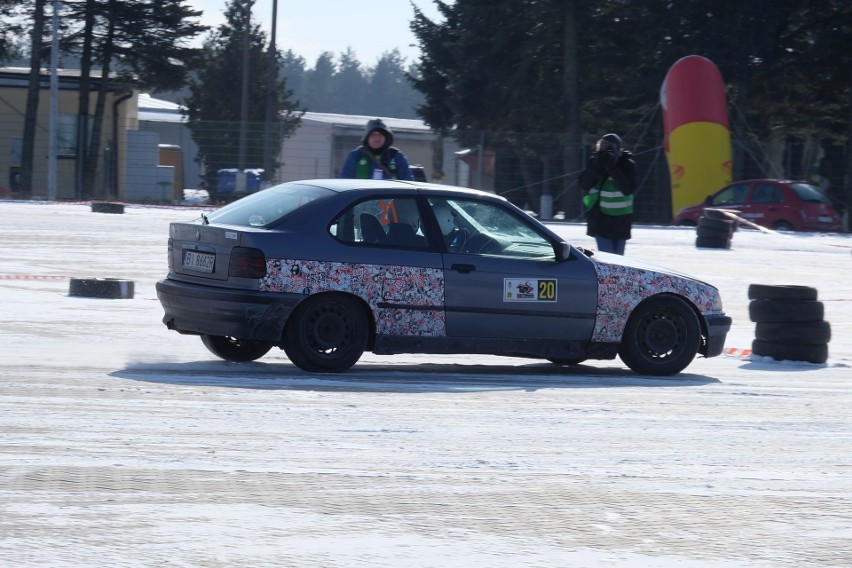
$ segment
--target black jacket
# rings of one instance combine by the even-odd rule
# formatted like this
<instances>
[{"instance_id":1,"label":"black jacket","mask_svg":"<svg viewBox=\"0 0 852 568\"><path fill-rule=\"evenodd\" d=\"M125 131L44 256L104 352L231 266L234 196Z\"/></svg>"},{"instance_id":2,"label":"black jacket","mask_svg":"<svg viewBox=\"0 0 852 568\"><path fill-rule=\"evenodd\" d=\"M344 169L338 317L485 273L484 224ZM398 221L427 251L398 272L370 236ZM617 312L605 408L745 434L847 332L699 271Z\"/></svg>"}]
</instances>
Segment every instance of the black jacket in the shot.
<instances>
[{"instance_id":1,"label":"black jacket","mask_svg":"<svg viewBox=\"0 0 852 568\"><path fill-rule=\"evenodd\" d=\"M590 158L586 168L580 175L578 182L581 189L586 192L611 177L619 191L625 195L633 195L637 187L637 176L635 163L629 151L622 151L618 159L608 165L603 157L596 153ZM596 206L586 213L587 223L587 235L594 237L600 237L610 239L631 239L632 214L616 216L605 215L600 212L600 208Z\"/></svg>"}]
</instances>

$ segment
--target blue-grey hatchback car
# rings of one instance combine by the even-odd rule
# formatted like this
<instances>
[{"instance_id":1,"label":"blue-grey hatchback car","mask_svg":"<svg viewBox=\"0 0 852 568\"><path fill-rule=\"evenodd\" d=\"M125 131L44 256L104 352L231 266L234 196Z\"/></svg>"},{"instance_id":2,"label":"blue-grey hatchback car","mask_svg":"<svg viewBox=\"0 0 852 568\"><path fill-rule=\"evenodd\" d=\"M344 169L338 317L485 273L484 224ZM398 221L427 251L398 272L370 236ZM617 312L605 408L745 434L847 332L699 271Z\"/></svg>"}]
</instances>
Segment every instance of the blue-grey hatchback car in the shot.
<instances>
[{"instance_id":1,"label":"blue-grey hatchback car","mask_svg":"<svg viewBox=\"0 0 852 568\"><path fill-rule=\"evenodd\" d=\"M410 353L475 353L540 358L561 365L575 365L587 359L614 359L617 355L636 373L648 375L679 374L699 353L707 357L720 355L732 320L724 314L718 289L698 280L618 256L572 247L544 225L499 196L470 189L415 182L340 179L290 182L251 194L194 221L171 223L168 244L169 273L156 285L166 327L184 334L196 334L214 355L230 361L256 361L274 347L282 348L294 365L311 372L342 372L353 366L366 350L379 354Z\"/></svg>"}]
</instances>

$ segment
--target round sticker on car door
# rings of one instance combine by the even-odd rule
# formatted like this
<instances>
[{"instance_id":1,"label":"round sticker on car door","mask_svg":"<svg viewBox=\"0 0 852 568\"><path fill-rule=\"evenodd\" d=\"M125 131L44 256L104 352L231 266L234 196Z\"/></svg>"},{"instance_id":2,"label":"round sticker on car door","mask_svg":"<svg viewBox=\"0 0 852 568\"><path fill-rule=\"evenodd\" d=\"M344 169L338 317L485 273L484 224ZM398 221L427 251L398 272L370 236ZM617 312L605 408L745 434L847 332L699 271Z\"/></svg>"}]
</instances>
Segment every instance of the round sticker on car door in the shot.
<instances>
[{"instance_id":1,"label":"round sticker on car door","mask_svg":"<svg viewBox=\"0 0 852 568\"><path fill-rule=\"evenodd\" d=\"M557 279L527 279L505 278L504 283L503 302L557 302Z\"/></svg>"}]
</instances>

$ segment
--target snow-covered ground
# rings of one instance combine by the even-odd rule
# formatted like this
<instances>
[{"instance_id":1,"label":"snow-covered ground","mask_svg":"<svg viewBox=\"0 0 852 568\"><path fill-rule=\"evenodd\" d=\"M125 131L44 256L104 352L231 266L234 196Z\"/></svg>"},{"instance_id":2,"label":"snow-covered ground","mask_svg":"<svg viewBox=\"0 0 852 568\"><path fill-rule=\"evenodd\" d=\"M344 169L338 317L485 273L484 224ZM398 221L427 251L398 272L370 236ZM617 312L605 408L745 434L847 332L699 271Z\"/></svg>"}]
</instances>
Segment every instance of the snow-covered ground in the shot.
<instances>
[{"instance_id":1,"label":"snow-covered ground","mask_svg":"<svg viewBox=\"0 0 852 568\"><path fill-rule=\"evenodd\" d=\"M730 250L696 249L694 229L638 226L626 254L693 274L718 286L733 324L724 357L698 359L679 376L660 380L635 375L617 359L564 368L529 360L483 356L365 356L348 374L315 377L294 367L279 350L252 364L229 364L210 355L197 338L179 335L164 328L153 285L165 275L168 222L197 217L199 211L129 207L123 215L92 213L88 205L0 202L0 562L3 566L500 567L654 567L669 568L852 566L852 238L848 235L778 234L738 230ZM816 286L832 329L828 363L821 365L748 356L755 327L748 317L747 287L750 283ZM137 290L134 299L108 300L68 296L69 278L133 279ZM592 246L581 224L557 226L572 243Z\"/></svg>"}]
</instances>

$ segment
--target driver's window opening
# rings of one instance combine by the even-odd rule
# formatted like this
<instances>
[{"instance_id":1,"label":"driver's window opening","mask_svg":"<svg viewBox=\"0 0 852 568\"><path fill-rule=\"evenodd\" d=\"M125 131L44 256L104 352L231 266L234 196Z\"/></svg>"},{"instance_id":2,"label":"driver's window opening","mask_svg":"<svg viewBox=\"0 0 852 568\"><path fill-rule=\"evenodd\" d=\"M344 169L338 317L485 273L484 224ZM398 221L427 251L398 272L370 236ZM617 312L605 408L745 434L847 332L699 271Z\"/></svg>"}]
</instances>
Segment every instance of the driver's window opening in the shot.
<instances>
[{"instance_id":1,"label":"driver's window opening","mask_svg":"<svg viewBox=\"0 0 852 568\"><path fill-rule=\"evenodd\" d=\"M550 240L541 235L521 217L498 204L459 199L430 198L429 203L435 216L447 249L450 253L472 254L476 255L543 260L556 260L555 251Z\"/></svg>"}]
</instances>

